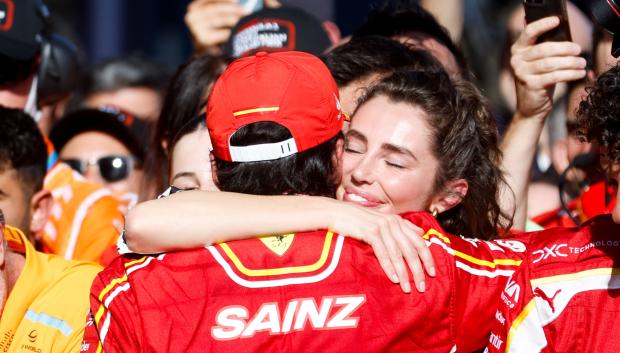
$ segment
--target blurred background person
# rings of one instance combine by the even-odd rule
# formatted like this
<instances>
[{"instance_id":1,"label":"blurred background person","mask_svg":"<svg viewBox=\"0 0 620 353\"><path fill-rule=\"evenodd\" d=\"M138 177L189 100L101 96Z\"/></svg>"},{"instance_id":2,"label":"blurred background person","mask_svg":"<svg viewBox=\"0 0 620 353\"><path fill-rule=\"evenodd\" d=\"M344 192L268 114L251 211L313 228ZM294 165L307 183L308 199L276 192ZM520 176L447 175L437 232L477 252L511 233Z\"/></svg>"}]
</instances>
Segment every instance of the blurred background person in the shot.
<instances>
[{"instance_id":1,"label":"blurred background person","mask_svg":"<svg viewBox=\"0 0 620 353\"><path fill-rule=\"evenodd\" d=\"M89 302L89 289L97 273L101 270L100 266L90 263L67 260L55 255L46 254L36 251L26 236L18 229L6 224L2 210L0 210L0 259L2 263L0 270L0 309L2 313L0 324L0 347L7 352L11 352L35 349L37 352L46 353L77 352L82 348L81 343L85 328L84 316L88 312Z\"/></svg>"},{"instance_id":2,"label":"blurred background person","mask_svg":"<svg viewBox=\"0 0 620 353\"><path fill-rule=\"evenodd\" d=\"M469 78L469 69L465 57L459 47L454 43L446 29L439 24L434 16L414 1L405 1L387 1L379 8L369 12L367 20L353 33L352 38L373 35L377 35L390 38L419 49L427 50L441 63L449 74Z\"/></svg>"},{"instance_id":3,"label":"blurred background person","mask_svg":"<svg viewBox=\"0 0 620 353\"><path fill-rule=\"evenodd\" d=\"M274 52L279 51L300 51L319 56L332 45L337 43L331 39L319 20L314 16L299 8L288 6L282 6L275 8L266 7L241 18L231 30L230 36L224 45L223 55L233 58L237 58L252 55L260 51Z\"/></svg>"},{"instance_id":4,"label":"blurred background person","mask_svg":"<svg viewBox=\"0 0 620 353\"><path fill-rule=\"evenodd\" d=\"M123 222L118 200L112 196L111 192L94 183L87 182L63 163L58 163L54 147L49 142L48 149L47 171L43 188L51 193L53 200L51 214L41 236L41 246L47 252L58 254L68 259L79 259L97 262L106 248L115 242ZM69 94L61 78L65 74L73 73L74 66L68 61L62 61L58 53L64 52L61 45L56 45L43 39L50 30L49 10L41 1L23 0L3 8L5 15L11 15L13 22L8 22L9 16L4 17L3 28L0 32L0 60L2 64L0 87L0 105L23 109L34 118L41 115L38 97L38 82L52 76L48 89L65 98ZM45 61L53 65L44 65Z\"/></svg>"},{"instance_id":5,"label":"blurred background person","mask_svg":"<svg viewBox=\"0 0 620 353\"><path fill-rule=\"evenodd\" d=\"M151 59L136 55L108 59L98 63L85 73L70 103L73 108L82 107L96 108L113 107L129 113L138 118L154 123L158 118L169 77L166 68Z\"/></svg>"},{"instance_id":6,"label":"blurred background person","mask_svg":"<svg viewBox=\"0 0 620 353\"><path fill-rule=\"evenodd\" d=\"M88 309L88 292L94 276L102 269L97 265L63 259L59 256L45 254L34 249L46 249L41 237L54 206L51 193L43 188L43 181L46 172L47 152L43 137L32 117L22 110L0 107L0 313L0 346L4 351L12 352L31 347L39 352L58 352L79 351L84 328L84 317ZM61 325L43 324L51 321Z\"/></svg>"},{"instance_id":7,"label":"blurred background person","mask_svg":"<svg viewBox=\"0 0 620 353\"><path fill-rule=\"evenodd\" d=\"M153 140L151 146L153 153L149 153L144 172L151 174L155 180L157 192L161 192L171 185L182 189L191 188L213 190L217 189L213 183L211 175L210 162L206 164L197 162L210 161L209 149L196 149L194 146L211 145L202 111L204 111L211 88L228 64L228 60L221 57L206 54L193 57L180 67L172 78L165 97L160 117L157 122Z\"/></svg>"},{"instance_id":8,"label":"blurred background person","mask_svg":"<svg viewBox=\"0 0 620 353\"><path fill-rule=\"evenodd\" d=\"M57 150L61 161L91 181L102 185L109 189L118 197L127 202L128 207L133 206L137 201L142 188L151 189L150 185L144 184L143 168L150 128L148 123L139 119L128 113L116 110L81 109L68 114L55 124L50 133L50 138Z\"/></svg>"},{"instance_id":9,"label":"blurred background person","mask_svg":"<svg viewBox=\"0 0 620 353\"><path fill-rule=\"evenodd\" d=\"M438 61L429 53L423 50L416 50L395 40L381 36L362 36L351 40L331 50L324 55L323 59L335 80L338 86L343 112L350 117L356 109L358 99L364 94L365 90L375 82L399 69L407 67L425 70L431 70L442 69Z\"/></svg>"},{"instance_id":10,"label":"blurred background person","mask_svg":"<svg viewBox=\"0 0 620 353\"><path fill-rule=\"evenodd\" d=\"M32 118L20 109L5 108L0 106L0 209L4 210L5 219L8 224L17 228L26 234L32 243L40 250L43 246L41 240L45 226L52 209L53 201L51 193L43 188L43 182L47 168L47 149L40 131Z\"/></svg>"}]
</instances>

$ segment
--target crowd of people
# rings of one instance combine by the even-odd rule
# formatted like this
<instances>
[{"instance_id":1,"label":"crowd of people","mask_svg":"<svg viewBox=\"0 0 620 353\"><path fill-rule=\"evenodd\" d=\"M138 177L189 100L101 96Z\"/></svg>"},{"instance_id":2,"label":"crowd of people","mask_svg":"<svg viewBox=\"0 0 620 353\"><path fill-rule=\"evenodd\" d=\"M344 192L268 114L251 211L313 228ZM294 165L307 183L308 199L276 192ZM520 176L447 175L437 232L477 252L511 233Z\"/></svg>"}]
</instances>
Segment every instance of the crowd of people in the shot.
<instances>
[{"instance_id":1,"label":"crowd of people","mask_svg":"<svg viewBox=\"0 0 620 353\"><path fill-rule=\"evenodd\" d=\"M497 71L498 92L488 92L456 40L464 36L461 1L389 1L369 12L367 20L351 35L343 38L335 24L274 0L251 2L193 0L184 16L196 51L172 76L154 60L138 55L107 60L78 73L75 46L51 30L49 9L39 0L0 1L0 197L0 351L13 352L617 352L620 344L614 333L620 326L620 206L617 202L620 163L620 43L613 33L620 28L620 6L616 0L592 1L591 10L580 2L562 1L565 16L549 16L527 23L522 5L514 6L506 17L509 34ZM552 41L545 35L563 25L569 22L572 40Z\"/></svg>"}]
</instances>

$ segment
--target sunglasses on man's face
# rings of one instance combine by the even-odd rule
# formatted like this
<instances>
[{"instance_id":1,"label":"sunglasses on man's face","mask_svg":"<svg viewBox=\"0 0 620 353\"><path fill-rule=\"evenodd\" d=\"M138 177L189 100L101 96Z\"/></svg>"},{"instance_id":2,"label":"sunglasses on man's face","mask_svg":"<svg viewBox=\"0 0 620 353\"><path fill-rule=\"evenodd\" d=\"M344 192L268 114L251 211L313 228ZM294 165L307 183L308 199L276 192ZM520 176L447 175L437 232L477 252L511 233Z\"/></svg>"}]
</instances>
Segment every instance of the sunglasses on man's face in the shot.
<instances>
[{"instance_id":1,"label":"sunglasses on man's face","mask_svg":"<svg viewBox=\"0 0 620 353\"><path fill-rule=\"evenodd\" d=\"M126 179L129 175L134 166L134 160L132 156L112 155L106 156L96 159L94 158L86 160L74 159L60 159L73 169L83 175L87 172L87 167L97 165L99 170L100 176L107 182L114 182Z\"/></svg>"}]
</instances>

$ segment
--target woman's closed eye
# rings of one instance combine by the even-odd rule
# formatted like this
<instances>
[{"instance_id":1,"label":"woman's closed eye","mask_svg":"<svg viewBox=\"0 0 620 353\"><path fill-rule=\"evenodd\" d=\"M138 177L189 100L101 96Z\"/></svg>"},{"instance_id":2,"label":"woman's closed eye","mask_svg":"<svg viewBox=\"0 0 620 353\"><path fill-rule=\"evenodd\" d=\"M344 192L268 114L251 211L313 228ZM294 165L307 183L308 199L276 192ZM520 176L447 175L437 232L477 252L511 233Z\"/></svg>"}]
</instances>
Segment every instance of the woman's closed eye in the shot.
<instances>
[{"instance_id":1,"label":"woman's closed eye","mask_svg":"<svg viewBox=\"0 0 620 353\"><path fill-rule=\"evenodd\" d=\"M385 161L385 164L389 166L398 169L405 169L406 167L400 163L388 160Z\"/></svg>"}]
</instances>

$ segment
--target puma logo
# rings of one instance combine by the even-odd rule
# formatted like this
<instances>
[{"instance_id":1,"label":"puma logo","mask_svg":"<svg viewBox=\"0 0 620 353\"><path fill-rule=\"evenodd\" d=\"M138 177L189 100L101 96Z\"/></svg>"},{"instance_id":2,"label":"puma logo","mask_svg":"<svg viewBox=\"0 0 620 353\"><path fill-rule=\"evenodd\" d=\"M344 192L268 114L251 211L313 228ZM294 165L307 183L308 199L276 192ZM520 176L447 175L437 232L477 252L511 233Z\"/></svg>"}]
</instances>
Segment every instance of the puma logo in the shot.
<instances>
[{"instance_id":1,"label":"puma logo","mask_svg":"<svg viewBox=\"0 0 620 353\"><path fill-rule=\"evenodd\" d=\"M540 288L536 288L534 291L534 296L540 297L548 303L552 311L552 314L555 310L554 305L554 301L557 296L561 291L561 289L559 289L550 297Z\"/></svg>"}]
</instances>

